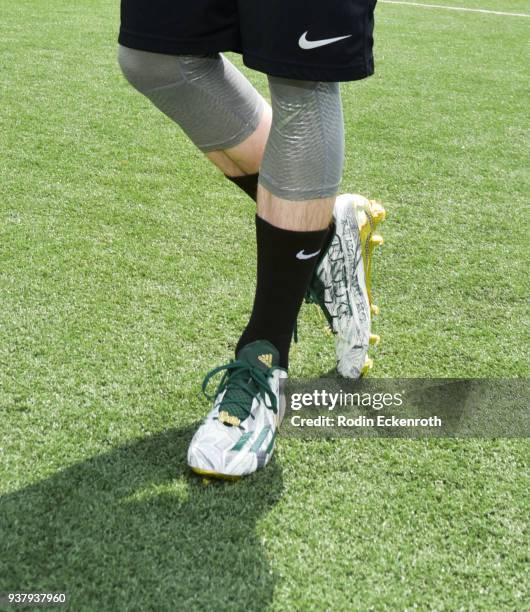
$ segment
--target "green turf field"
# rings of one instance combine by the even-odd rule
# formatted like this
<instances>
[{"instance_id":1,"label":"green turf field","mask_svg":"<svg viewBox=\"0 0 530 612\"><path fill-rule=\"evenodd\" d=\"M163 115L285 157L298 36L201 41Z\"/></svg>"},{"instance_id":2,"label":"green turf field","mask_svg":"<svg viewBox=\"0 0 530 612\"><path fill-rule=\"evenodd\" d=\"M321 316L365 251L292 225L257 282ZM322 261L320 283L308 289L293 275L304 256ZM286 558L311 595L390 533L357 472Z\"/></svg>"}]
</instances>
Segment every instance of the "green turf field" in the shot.
<instances>
[{"instance_id":1,"label":"green turf field","mask_svg":"<svg viewBox=\"0 0 530 612\"><path fill-rule=\"evenodd\" d=\"M115 61L118 1L0 0L0 428L0 590L67 590L74 610L524 610L528 606L528 441L373 440L308 442L280 438L274 462L267 470L236 484L204 486L185 469L185 453L194 428L209 408L199 389L204 373L229 359L251 305L254 280L253 205L210 167L175 127L125 84ZM382 200L390 214L382 229L387 242L376 263L375 297L382 311L374 326L383 343L374 353L376 377L528 377L529 250L528 193L528 38L530 19L382 4L377 9L376 77L342 88L348 132L344 189ZM299 344L293 351L291 376L317 376L333 367L333 345L314 306L303 307ZM451 5L530 13L526 0L453 0ZM245 71L263 92L265 77Z\"/></svg>"}]
</instances>

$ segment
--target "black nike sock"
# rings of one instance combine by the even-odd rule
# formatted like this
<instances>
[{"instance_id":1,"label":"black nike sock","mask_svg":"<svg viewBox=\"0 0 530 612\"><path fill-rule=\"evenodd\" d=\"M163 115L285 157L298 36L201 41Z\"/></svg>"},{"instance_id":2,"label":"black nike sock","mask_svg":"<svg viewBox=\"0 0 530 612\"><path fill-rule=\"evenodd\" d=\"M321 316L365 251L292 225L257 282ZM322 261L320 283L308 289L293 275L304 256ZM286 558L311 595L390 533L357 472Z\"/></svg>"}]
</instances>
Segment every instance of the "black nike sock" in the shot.
<instances>
[{"instance_id":1,"label":"black nike sock","mask_svg":"<svg viewBox=\"0 0 530 612\"><path fill-rule=\"evenodd\" d=\"M235 184L246 193L252 199L256 202L257 200L257 193L259 172L254 174L234 177L227 175L225 175L227 179Z\"/></svg>"},{"instance_id":2,"label":"black nike sock","mask_svg":"<svg viewBox=\"0 0 530 612\"><path fill-rule=\"evenodd\" d=\"M332 221L328 229L318 258L316 259L319 263L323 257L328 249L335 235L336 225L334 221Z\"/></svg>"},{"instance_id":3,"label":"black nike sock","mask_svg":"<svg viewBox=\"0 0 530 612\"><path fill-rule=\"evenodd\" d=\"M245 345L256 340L269 340L280 352L280 365L287 369L289 351L295 322L320 252L329 230L307 231L298 232L277 228L256 215L257 263L257 280L254 304L250 320L237 345L236 354Z\"/></svg>"}]
</instances>

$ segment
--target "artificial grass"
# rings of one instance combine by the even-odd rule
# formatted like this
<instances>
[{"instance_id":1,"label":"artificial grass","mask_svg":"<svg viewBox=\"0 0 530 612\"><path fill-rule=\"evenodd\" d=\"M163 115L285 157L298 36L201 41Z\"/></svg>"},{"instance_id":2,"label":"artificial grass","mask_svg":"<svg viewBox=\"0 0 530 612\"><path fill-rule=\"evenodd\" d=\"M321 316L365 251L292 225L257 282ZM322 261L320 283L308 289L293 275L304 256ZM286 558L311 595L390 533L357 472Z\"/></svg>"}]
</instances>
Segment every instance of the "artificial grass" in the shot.
<instances>
[{"instance_id":1,"label":"artificial grass","mask_svg":"<svg viewBox=\"0 0 530 612\"><path fill-rule=\"evenodd\" d=\"M177 128L126 85L115 63L118 4L57 0L51 9L34 0L11 3L0 0L2 71L0 245L0 543L0 591L22 589L68 590L75 610L276 609L523 609L526 602L528 449L526 440L423 441L383 440L299 441L280 437L275 461L267 470L237 484L204 486L185 469L186 446L209 403L198 393L204 372L229 359L251 305L254 280L253 205L195 152ZM522 52L528 23L523 19L381 4L377 10L376 77L342 87L348 138L344 189L382 200L390 216L381 229L387 241L376 263L375 297L382 311L374 327L384 340L374 352L376 377L528 377L528 266L526 66ZM317 376L333 367L333 344L315 307L304 306L300 323L301 342L293 349L291 376ZM265 76L244 71L264 93ZM499 10L516 10L520 4L511 2Z\"/></svg>"}]
</instances>

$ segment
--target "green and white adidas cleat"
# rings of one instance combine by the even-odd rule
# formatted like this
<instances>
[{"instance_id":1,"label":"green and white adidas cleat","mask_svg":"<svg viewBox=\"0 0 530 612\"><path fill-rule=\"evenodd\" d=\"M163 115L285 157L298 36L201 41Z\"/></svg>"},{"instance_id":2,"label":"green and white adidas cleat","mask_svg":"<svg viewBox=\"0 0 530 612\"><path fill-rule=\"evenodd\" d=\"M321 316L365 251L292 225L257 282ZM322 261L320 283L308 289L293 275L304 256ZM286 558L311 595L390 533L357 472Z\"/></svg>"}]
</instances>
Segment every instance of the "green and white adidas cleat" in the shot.
<instances>
[{"instance_id":1,"label":"green and white adidas cleat","mask_svg":"<svg viewBox=\"0 0 530 612\"><path fill-rule=\"evenodd\" d=\"M372 304L371 287L373 249L383 243L381 236L375 234L376 227L386 216L384 208L376 202L355 194L343 194L336 199L334 210L335 233L328 247L321 257L316 267L308 290L307 301L317 303L321 308L336 339L337 370L342 376L355 379L367 373L374 363L367 355L369 345L379 343L379 337L371 334L371 315L378 314L378 308Z\"/></svg>"},{"instance_id":2,"label":"green and white adidas cleat","mask_svg":"<svg viewBox=\"0 0 530 612\"><path fill-rule=\"evenodd\" d=\"M282 384L288 376L286 370L278 366L279 354L275 347L267 341L255 341L243 347L237 355L237 359L210 371L205 378L202 387L205 394L210 379L220 372L225 371L216 391L213 408L195 434L188 449L188 464L194 472L203 476L221 478L232 480L252 473L268 464L273 454L277 431L285 412L285 400L282 393Z\"/></svg>"}]
</instances>

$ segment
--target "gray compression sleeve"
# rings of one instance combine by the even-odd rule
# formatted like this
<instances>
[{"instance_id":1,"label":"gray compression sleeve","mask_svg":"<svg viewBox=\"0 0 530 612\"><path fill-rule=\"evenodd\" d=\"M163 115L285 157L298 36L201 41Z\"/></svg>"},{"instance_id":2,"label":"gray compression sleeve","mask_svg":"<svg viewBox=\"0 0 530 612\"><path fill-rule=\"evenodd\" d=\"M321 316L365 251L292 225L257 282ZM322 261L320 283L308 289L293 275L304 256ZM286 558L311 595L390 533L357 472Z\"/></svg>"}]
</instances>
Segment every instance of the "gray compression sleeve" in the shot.
<instances>
[{"instance_id":1,"label":"gray compression sleeve","mask_svg":"<svg viewBox=\"0 0 530 612\"><path fill-rule=\"evenodd\" d=\"M230 148L239 144L255 131L259 124L263 109L264 100L243 75L225 58L218 54L206 56L178 56L147 52L119 46L119 63L123 73L131 85L150 99L152 103L179 125L198 148L205 152Z\"/></svg>"},{"instance_id":2,"label":"gray compression sleeve","mask_svg":"<svg viewBox=\"0 0 530 612\"><path fill-rule=\"evenodd\" d=\"M272 194L283 199L301 201L336 196L341 181L344 158L344 128L339 83L301 81L269 76L273 113L272 126L261 169L259 181Z\"/></svg>"}]
</instances>

